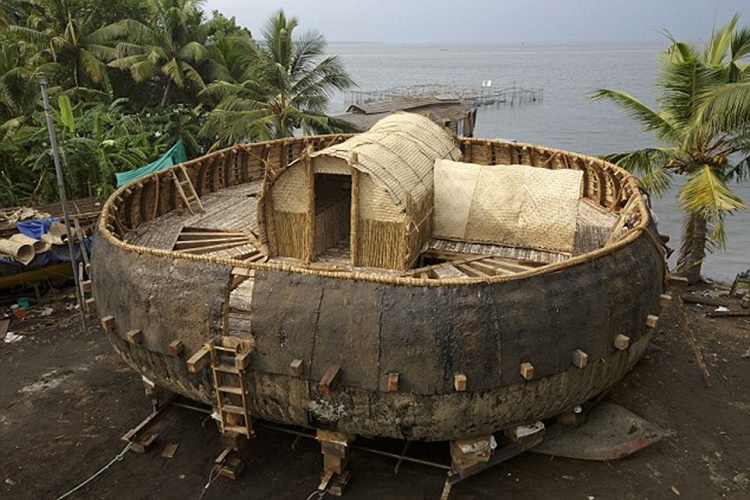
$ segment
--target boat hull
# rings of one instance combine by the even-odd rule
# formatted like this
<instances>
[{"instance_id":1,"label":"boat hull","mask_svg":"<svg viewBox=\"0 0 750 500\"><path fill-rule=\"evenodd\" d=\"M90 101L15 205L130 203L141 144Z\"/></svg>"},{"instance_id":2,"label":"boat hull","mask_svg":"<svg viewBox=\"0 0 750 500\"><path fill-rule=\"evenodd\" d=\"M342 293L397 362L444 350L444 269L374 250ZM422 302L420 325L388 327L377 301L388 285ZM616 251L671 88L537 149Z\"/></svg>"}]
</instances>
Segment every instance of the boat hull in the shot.
<instances>
[{"instance_id":1,"label":"boat hull","mask_svg":"<svg viewBox=\"0 0 750 500\"><path fill-rule=\"evenodd\" d=\"M245 382L249 390L248 406L254 416L278 422L331 429L353 434L420 440L449 440L490 433L510 426L552 417L605 391L633 367L646 347L655 325L647 326L647 316L658 316L665 269L661 253L647 232L638 237L570 265L507 280L422 285L408 280L369 279L263 265L254 270L252 300L252 355ZM220 338L233 281L233 265L209 259L179 259L170 252L140 252L100 234L96 238L92 260L95 299L100 315L115 317L115 326L107 332L111 343L127 363L161 387L208 404L216 404L210 369L190 374L185 359L211 339ZM340 367L338 383L327 393L319 391L319 381L330 367ZM183 356L170 356L169 345L177 339L184 344ZM126 341L128 330L142 330L142 342L137 345ZM522 362L534 365L534 377L527 381L519 371ZM582 367L573 364L574 351L586 352L588 362ZM618 334L630 337L629 347L622 349L613 344ZM293 360L302 360L304 369L300 376L289 371ZM388 378L398 373L398 389L389 391ZM457 374L466 377L465 390L455 384Z\"/></svg>"}]
</instances>

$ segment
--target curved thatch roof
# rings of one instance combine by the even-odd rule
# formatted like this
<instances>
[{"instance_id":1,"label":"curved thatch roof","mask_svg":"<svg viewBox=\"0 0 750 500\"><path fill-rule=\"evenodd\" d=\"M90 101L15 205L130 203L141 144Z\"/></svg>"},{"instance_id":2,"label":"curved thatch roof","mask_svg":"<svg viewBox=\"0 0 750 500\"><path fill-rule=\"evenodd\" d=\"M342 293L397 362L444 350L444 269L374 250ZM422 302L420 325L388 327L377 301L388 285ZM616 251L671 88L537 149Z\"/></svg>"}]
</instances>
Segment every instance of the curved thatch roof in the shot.
<instances>
[{"instance_id":1,"label":"curved thatch roof","mask_svg":"<svg viewBox=\"0 0 750 500\"><path fill-rule=\"evenodd\" d=\"M337 158L348 162L351 167L370 175L375 182L386 189L397 206L405 208L408 199L416 203L433 190L433 168L436 158L458 160L461 156L460 150L456 147L454 138L449 132L426 117L419 115L399 112L385 117L373 126L369 131L355 136L340 144L332 146L313 154L312 158L325 157Z\"/></svg>"}]
</instances>

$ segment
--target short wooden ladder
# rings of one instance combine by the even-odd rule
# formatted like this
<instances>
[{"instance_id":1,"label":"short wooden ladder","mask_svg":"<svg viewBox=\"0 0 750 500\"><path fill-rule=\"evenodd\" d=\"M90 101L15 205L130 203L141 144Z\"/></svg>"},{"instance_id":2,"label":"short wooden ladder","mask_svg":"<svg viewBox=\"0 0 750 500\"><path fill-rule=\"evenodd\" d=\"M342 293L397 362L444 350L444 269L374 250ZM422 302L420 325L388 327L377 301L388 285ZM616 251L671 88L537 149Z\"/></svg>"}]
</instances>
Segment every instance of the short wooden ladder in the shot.
<instances>
[{"instance_id":1,"label":"short wooden ladder","mask_svg":"<svg viewBox=\"0 0 750 500\"><path fill-rule=\"evenodd\" d=\"M250 438L253 434L251 421L247 404L248 396L245 381L245 373L250 357L249 349L238 339L225 337L219 346L213 341L209 344L216 399L216 411L220 417L221 429L222 433L231 433L243 435Z\"/></svg>"},{"instance_id":2,"label":"short wooden ladder","mask_svg":"<svg viewBox=\"0 0 750 500\"><path fill-rule=\"evenodd\" d=\"M205 210L196 192L184 165L180 164L175 168L171 170L173 180L180 196L187 209L191 214L200 213L205 213Z\"/></svg>"}]
</instances>

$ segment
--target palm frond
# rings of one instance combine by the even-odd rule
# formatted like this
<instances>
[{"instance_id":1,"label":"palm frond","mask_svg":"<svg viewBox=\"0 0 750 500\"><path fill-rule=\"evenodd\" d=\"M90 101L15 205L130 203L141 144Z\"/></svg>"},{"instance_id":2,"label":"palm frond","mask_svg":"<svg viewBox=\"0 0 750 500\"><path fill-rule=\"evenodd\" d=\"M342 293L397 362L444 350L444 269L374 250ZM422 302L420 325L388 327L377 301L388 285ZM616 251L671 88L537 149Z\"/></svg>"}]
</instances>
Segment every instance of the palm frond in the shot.
<instances>
[{"instance_id":1,"label":"palm frond","mask_svg":"<svg viewBox=\"0 0 750 500\"><path fill-rule=\"evenodd\" d=\"M639 176L639 180L646 190L658 196L663 193L672 185L673 175L667 166L681 156L677 148L663 147L654 148L646 148L630 152L614 153L600 156L605 160L613 163Z\"/></svg>"},{"instance_id":2,"label":"palm frond","mask_svg":"<svg viewBox=\"0 0 750 500\"><path fill-rule=\"evenodd\" d=\"M592 100L608 99L615 103L622 109L627 112L629 116L644 126L647 131L654 131L660 138L667 139L674 139L678 133L672 124L663 116L650 108L627 92L623 91L614 91L606 89L599 89L590 96Z\"/></svg>"},{"instance_id":3,"label":"palm frond","mask_svg":"<svg viewBox=\"0 0 750 500\"><path fill-rule=\"evenodd\" d=\"M709 222L719 221L723 216L745 208L745 204L741 198L732 192L721 177L710 166L706 165L693 171L689 174L685 183L679 191L678 198L680 205L685 211L696 214Z\"/></svg>"}]
</instances>

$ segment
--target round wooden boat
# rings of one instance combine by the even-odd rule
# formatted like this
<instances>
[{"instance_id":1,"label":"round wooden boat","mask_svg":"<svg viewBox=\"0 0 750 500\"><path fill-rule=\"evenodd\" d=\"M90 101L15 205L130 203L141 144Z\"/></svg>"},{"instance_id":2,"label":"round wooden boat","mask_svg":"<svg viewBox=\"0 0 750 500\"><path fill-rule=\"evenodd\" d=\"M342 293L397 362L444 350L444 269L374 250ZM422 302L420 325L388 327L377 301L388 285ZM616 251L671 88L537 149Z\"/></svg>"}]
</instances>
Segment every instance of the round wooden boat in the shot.
<instances>
[{"instance_id":1,"label":"round wooden boat","mask_svg":"<svg viewBox=\"0 0 750 500\"><path fill-rule=\"evenodd\" d=\"M129 365L160 387L216 407L226 431L247 426L246 416L355 434L422 440L450 440L481 435L560 414L606 390L636 364L657 325L666 269L664 253L636 181L623 170L599 159L528 144L454 137L425 118L397 117L366 134L305 137L234 146L145 177L116 191L104 205L92 254L93 292L102 323L113 346ZM535 190L564 183L575 183L574 205ZM562 215L569 228L573 210L572 232L545 225ZM509 233L494 228L511 220ZM536 210L535 222L526 219L528 209Z\"/></svg>"}]
</instances>

